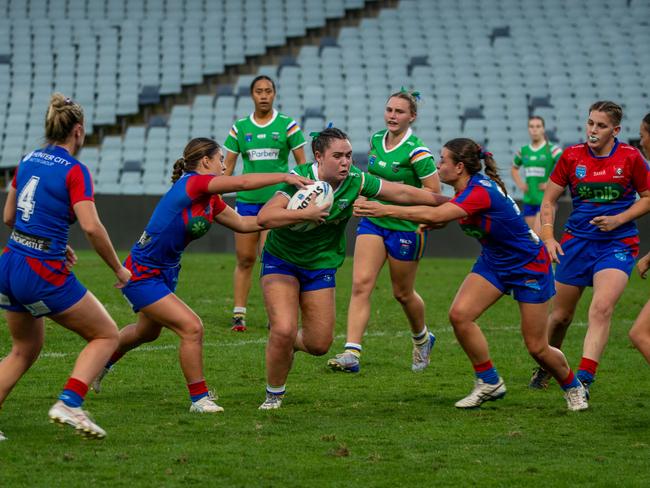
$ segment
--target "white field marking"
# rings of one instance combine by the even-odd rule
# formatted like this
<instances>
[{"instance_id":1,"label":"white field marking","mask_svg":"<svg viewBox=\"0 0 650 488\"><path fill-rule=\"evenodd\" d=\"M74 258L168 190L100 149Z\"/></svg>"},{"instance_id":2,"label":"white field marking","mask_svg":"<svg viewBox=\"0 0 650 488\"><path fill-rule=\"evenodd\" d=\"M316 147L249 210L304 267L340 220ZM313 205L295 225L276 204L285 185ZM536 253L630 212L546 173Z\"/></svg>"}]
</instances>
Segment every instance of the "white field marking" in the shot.
<instances>
[{"instance_id":1,"label":"white field marking","mask_svg":"<svg viewBox=\"0 0 650 488\"><path fill-rule=\"evenodd\" d=\"M267 343L266 338L253 339L230 342L226 341L219 343L208 342L203 344L203 348L234 347L240 347L250 345L262 345ZM131 351L128 353L156 352L160 351L175 350L178 348L178 344L167 344L163 345L148 345L142 346ZM377 332L369 332L364 335L367 337L404 337L409 335L407 331L397 332L375 331ZM77 356L80 352L60 352L52 351L43 353L38 357L43 358L62 358L70 356ZM503 326L501 327L490 327L489 331L520 331L520 326ZM452 333L451 327L431 329L437 335L447 333ZM580 327L587 327L587 322L576 322L571 326ZM336 340L346 339L345 334L340 334L335 336Z\"/></svg>"}]
</instances>

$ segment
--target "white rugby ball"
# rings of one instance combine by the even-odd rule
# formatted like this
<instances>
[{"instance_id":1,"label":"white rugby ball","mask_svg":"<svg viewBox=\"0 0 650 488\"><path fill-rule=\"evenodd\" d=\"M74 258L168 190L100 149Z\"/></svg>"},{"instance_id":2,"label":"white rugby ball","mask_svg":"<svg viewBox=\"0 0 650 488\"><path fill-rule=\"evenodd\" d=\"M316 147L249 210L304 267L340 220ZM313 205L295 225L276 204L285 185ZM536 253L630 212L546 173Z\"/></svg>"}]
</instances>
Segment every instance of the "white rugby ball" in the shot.
<instances>
[{"instance_id":1,"label":"white rugby ball","mask_svg":"<svg viewBox=\"0 0 650 488\"><path fill-rule=\"evenodd\" d=\"M315 204L321 208L330 209L332 205L334 197L332 188L330 184L324 181L318 181L309 185L304 189L298 190L291 198L287 206L288 209L293 210L305 208L315 197ZM300 232L305 232L316 228L319 224L313 221L304 221L289 226L289 229Z\"/></svg>"}]
</instances>

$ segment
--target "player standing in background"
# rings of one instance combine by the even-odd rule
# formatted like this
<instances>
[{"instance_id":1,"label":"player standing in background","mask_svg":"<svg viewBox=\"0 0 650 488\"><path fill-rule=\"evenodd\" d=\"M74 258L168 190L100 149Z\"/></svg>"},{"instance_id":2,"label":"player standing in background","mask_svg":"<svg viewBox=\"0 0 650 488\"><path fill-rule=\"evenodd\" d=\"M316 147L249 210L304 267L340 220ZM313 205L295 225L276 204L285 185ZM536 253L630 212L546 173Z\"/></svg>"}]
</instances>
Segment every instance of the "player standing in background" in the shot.
<instances>
[{"instance_id":1,"label":"player standing in background","mask_svg":"<svg viewBox=\"0 0 650 488\"><path fill-rule=\"evenodd\" d=\"M450 308L449 315L456 337L473 365L476 381L473 391L454 405L458 408L477 408L484 402L502 398L506 392L505 384L492 363L486 338L475 321L489 308L505 294L512 293L519 306L521 318L521 330L528 351L535 360L552 372L564 391L569 410L576 411L588 408L584 389L570 368L562 352L548 344L547 323L548 303L554 293L553 276L549 255L537 236L525 223L515 202L506 194L505 187L498 174L493 156L469 138L452 139L444 145L438 167L441 181L454 186L455 196L451 201L436 208L426 207L402 207L367 201L355 203L355 215L402 218L434 227L457 219L465 233L478 239L482 247L482 251L471 272L462 283ZM482 168L481 159L485 164L485 175L481 173Z\"/></svg>"},{"instance_id":2,"label":"player standing in background","mask_svg":"<svg viewBox=\"0 0 650 488\"><path fill-rule=\"evenodd\" d=\"M586 129L587 142L566 148L552 173L546 188L541 210L542 238L556 267L556 294L549 320L549 334L551 346L560 347L573 317L578 302L586 286L593 286L593 295L588 314L588 325L577 375L589 393L600 359L608 340L613 311L626 286L638 253L639 239L635 219L650 211L650 191L648 187L648 170L642 156L636 148L620 142L617 138L623 113L620 106L610 101L599 101L590 106ZM560 242L556 241L554 235L555 205L567 185L570 189L573 207ZM548 375L543 369L535 370L529 386L544 389ZM641 198L636 200L637 192Z\"/></svg>"},{"instance_id":3,"label":"player standing in background","mask_svg":"<svg viewBox=\"0 0 650 488\"><path fill-rule=\"evenodd\" d=\"M562 155L562 150L559 146L552 144L546 139L544 119L540 116L531 116L528 121L528 130L531 143L522 147L515 156L511 172L514 182L523 193L523 212L524 218L529 227L539 234L540 230L539 213L546 183L554 166ZM520 174L520 168L523 168L524 178Z\"/></svg>"},{"instance_id":4,"label":"player standing in background","mask_svg":"<svg viewBox=\"0 0 650 488\"><path fill-rule=\"evenodd\" d=\"M48 412L52 421L70 425L85 437L101 439L106 435L105 431L93 422L81 408L90 383L100 370L118 345L118 330L115 323L95 296L80 283L69 269L77 261L74 252L67 244L69 227L76 219L95 251L114 272L117 278L116 288L124 286L130 278L130 272L122 266L95 208L92 179L87 168L73 157L85 143L84 112L80 105L57 92L51 98L45 119L45 136L47 145L26 155L19 164L9 189L3 215L4 223L13 228L8 244L0 258L0 307L6 310L6 318L13 343L11 351L0 363L0 406L21 377L38 358L44 342L44 315L84 338L88 343L81 352L58 400Z\"/></svg>"},{"instance_id":5,"label":"player standing in background","mask_svg":"<svg viewBox=\"0 0 650 488\"><path fill-rule=\"evenodd\" d=\"M352 166L352 149L345 133L335 128L328 128L314 135L312 146L315 163L298 166L293 171L297 174L329 183L334 191L334 200L329 213L312 204L301 210L288 210L287 206L295 189L286 185L282 186L276 195L259 213L258 221L264 228L274 228L269 234L262 256L261 284L271 327L266 352L267 382L265 402L259 408L264 410L280 408L285 390L285 385L296 350L319 356L327 353L332 342L335 323L335 273L345 259L345 228L352 215L352 205L358 197L380 198L398 203L435 204L447 198L414 187L381 180ZM323 224L305 232L292 231L288 226L306 220L314 220ZM300 312L302 327L297 326Z\"/></svg>"},{"instance_id":6,"label":"player standing in background","mask_svg":"<svg viewBox=\"0 0 650 488\"><path fill-rule=\"evenodd\" d=\"M650 363L650 300L641 311L629 333L630 338L635 347L642 353L648 363ZM650 113L645 115L640 126L640 145L644 153L646 160L650 162ZM650 268L650 252L637 261L637 269L641 277L645 279L647 273Z\"/></svg>"},{"instance_id":7,"label":"player standing in background","mask_svg":"<svg viewBox=\"0 0 650 488\"><path fill-rule=\"evenodd\" d=\"M179 359L191 399L190 412L211 413L223 411L208 390L203 374L202 348L203 324L197 314L175 294L183 251L190 242L205 235L214 221L238 232L255 232L261 230L254 216L242 217L225 203L219 194L254 189L281 183L302 186L311 180L286 173L264 173L234 176L221 176L225 170L221 148L215 141L205 138L195 138L188 143L181 158L175 162L172 178L173 186L160 200L143 234L133 247L124 264L132 271L132 277L122 292L138 315L136 323L128 325L120 331L119 346L100 375L93 383L93 389L99 393L102 379L122 356L139 345L156 340L164 326L180 336Z\"/></svg>"},{"instance_id":8,"label":"player standing in background","mask_svg":"<svg viewBox=\"0 0 650 488\"><path fill-rule=\"evenodd\" d=\"M239 153L243 160L243 174L266 172L275 172L286 173L288 169L288 158L291 151L297 164L302 164L306 162L304 150L305 139L298 124L288 116L279 112L273 108L276 90L273 80L267 76L261 74L252 81L250 89L255 108L253 114L234 123L224 144L227 151L225 162L227 175L232 175ZM235 232L235 243L237 264L234 272L234 306L231 328L235 331L245 331L247 304L253 269L257 257L264 245L266 231L244 234ZM256 216L263 205L274 195L276 188L268 187L255 190L237 192L236 209L241 216Z\"/></svg>"},{"instance_id":9,"label":"player standing in background","mask_svg":"<svg viewBox=\"0 0 650 488\"><path fill-rule=\"evenodd\" d=\"M361 344L370 316L372 292L384 263L388 261L394 298L400 303L409 322L413 342L412 371L423 371L428 365L436 336L429 332L425 323L425 304L414 288L419 261L424 252L427 234L418 229L418 225L411 222L392 218L363 218L358 225L354 258L352 291L348 311L345 351L327 362L334 371L358 372L360 368ZM413 133L410 127L417 117L417 92L410 93L403 89L399 92L393 93L387 101L384 113L385 128L371 136L368 158L368 172L384 180L397 182L439 193L440 185L434 161L429 149Z\"/></svg>"}]
</instances>

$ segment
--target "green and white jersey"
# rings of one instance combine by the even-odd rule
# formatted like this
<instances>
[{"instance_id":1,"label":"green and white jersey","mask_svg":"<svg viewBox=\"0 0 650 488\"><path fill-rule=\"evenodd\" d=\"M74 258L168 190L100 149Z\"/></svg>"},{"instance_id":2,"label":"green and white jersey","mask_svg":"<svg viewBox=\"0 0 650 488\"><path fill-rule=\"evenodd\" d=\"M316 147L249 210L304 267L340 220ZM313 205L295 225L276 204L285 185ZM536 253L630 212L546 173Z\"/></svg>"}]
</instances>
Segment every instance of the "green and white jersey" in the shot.
<instances>
[{"instance_id":1,"label":"green and white jersey","mask_svg":"<svg viewBox=\"0 0 650 488\"><path fill-rule=\"evenodd\" d=\"M279 173L288 172L288 161L289 151L293 151L306 143L303 133L297 123L289 117L274 110L272 119L264 125L259 124L255 121L253 113L248 117L237 120L232 127L223 146L230 152L241 154L243 161L243 174L252 173ZM237 194L237 200L248 203L264 203L272 197L278 188L277 185L254 190L242 191Z\"/></svg>"},{"instance_id":2,"label":"green and white jersey","mask_svg":"<svg viewBox=\"0 0 650 488\"><path fill-rule=\"evenodd\" d=\"M389 151L386 147L388 131L384 129L374 134L370 140L370 148L368 156L368 172L384 180L401 183L420 188L422 187L421 180L433 175L437 170L434 160L430 151L419 138L415 136L410 128L399 143ZM412 232L417 230L418 224L409 221L387 217L385 218L369 218L375 225L391 230Z\"/></svg>"},{"instance_id":3,"label":"green and white jersey","mask_svg":"<svg viewBox=\"0 0 650 488\"><path fill-rule=\"evenodd\" d=\"M559 146L545 142L541 147L534 149L530 144L522 147L516 154L514 158L514 165L519 168L523 167L523 178L528 187L528 191L524 195L523 203L530 205L540 205L543 197L544 191L538 188L540 184L546 183L554 166L557 162L562 154L562 150Z\"/></svg>"},{"instance_id":4,"label":"green and white jersey","mask_svg":"<svg viewBox=\"0 0 650 488\"><path fill-rule=\"evenodd\" d=\"M323 224L305 232L292 231L288 227L272 229L268 234L265 244L264 249L272 255L306 269L316 269L337 268L341 266L345 257L346 246L345 227L352 215L353 210L352 205L358 196L375 197L381 190L381 180L352 166L348 177L334 189L334 198L330 213ZM293 173L313 179L319 180L317 163L309 163L295 167ZM282 193L289 198L297 191L296 187L284 183L278 191Z\"/></svg>"}]
</instances>

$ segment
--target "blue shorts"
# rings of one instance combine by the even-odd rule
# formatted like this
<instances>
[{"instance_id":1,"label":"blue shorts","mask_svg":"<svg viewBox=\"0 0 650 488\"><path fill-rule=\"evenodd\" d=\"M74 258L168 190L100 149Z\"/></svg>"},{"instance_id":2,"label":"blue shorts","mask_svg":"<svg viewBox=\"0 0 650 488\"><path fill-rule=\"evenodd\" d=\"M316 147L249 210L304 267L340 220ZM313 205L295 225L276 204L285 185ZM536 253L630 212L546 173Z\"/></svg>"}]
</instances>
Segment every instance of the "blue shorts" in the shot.
<instances>
[{"instance_id":1,"label":"blue shorts","mask_svg":"<svg viewBox=\"0 0 650 488\"><path fill-rule=\"evenodd\" d=\"M23 255L6 248L0 259L0 307L6 310L17 312L29 312L35 317L56 314L65 311L84 297L87 290L77 279L74 274L65 267L65 261L53 260L43 260Z\"/></svg>"},{"instance_id":2,"label":"blue shorts","mask_svg":"<svg viewBox=\"0 0 650 488\"><path fill-rule=\"evenodd\" d=\"M639 237L635 236L616 240L607 241L584 239L565 232L560 243L565 256L559 256L560 262L556 267L556 280L561 283L569 285L581 287L593 285L593 276L598 272L605 269L618 269L624 272L629 276L634 268L636 258L639 252Z\"/></svg>"},{"instance_id":3,"label":"blue shorts","mask_svg":"<svg viewBox=\"0 0 650 488\"><path fill-rule=\"evenodd\" d=\"M124 296L133 308L134 312L138 312L143 308L175 292L181 267L180 265L172 268L151 268L137 263L129 256L125 261L124 266L131 271L132 277L125 287L121 290Z\"/></svg>"},{"instance_id":4,"label":"blue shorts","mask_svg":"<svg viewBox=\"0 0 650 488\"><path fill-rule=\"evenodd\" d=\"M335 279L336 269L324 269L308 270L276 257L264 250L261 260L262 264L260 276L279 274L296 277L299 282L301 292L305 292L328 288L334 288L336 285Z\"/></svg>"},{"instance_id":5,"label":"blue shorts","mask_svg":"<svg viewBox=\"0 0 650 488\"><path fill-rule=\"evenodd\" d=\"M538 205L524 204L523 207L523 216L526 217L530 217L534 216L538 213L540 212L541 206L542 205Z\"/></svg>"},{"instance_id":6,"label":"blue shorts","mask_svg":"<svg viewBox=\"0 0 650 488\"><path fill-rule=\"evenodd\" d=\"M427 232L420 232L398 231L387 229L377 225L366 218L362 218L359 223L356 231L357 235L378 235L383 239L386 250L390 256L397 260L406 261L418 261L422 256L426 246L427 236Z\"/></svg>"},{"instance_id":7,"label":"blue shorts","mask_svg":"<svg viewBox=\"0 0 650 488\"><path fill-rule=\"evenodd\" d=\"M504 294L513 294L515 301L526 303L544 303L555 295L555 289L550 258L545 248L542 247L537 257L531 262L519 269L501 272L486 262L481 254L473 267L472 272L478 274L486 279Z\"/></svg>"},{"instance_id":8,"label":"blue shorts","mask_svg":"<svg viewBox=\"0 0 650 488\"><path fill-rule=\"evenodd\" d=\"M236 208L237 213L241 216L257 216L262 207L266 204L262 203L249 203L237 201L235 202Z\"/></svg>"}]
</instances>

